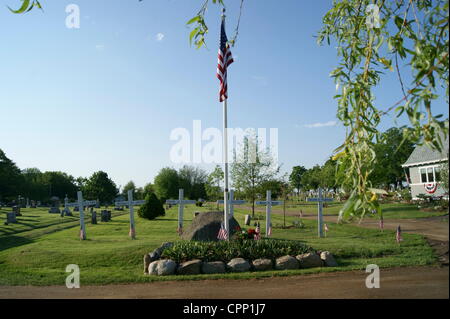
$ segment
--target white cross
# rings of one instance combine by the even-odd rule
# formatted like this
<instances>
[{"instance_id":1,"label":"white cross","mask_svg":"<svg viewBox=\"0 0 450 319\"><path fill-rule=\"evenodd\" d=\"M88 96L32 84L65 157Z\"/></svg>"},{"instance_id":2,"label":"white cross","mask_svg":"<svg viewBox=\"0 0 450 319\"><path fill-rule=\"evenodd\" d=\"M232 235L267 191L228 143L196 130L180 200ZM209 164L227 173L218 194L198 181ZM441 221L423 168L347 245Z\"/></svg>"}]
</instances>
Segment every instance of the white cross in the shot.
<instances>
[{"instance_id":1,"label":"white cross","mask_svg":"<svg viewBox=\"0 0 450 319\"><path fill-rule=\"evenodd\" d=\"M79 207L80 219L80 230L81 234L80 235L80 239L85 240L86 238L86 232L84 220L84 210L83 210L85 206L89 206L96 205L97 201L96 200L90 201L83 201L82 192L78 190L77 195L78 201L73 203L68 203L68 200L65 200L65 207Z\"/></svg>"},{"instance_id":2,"label":"white cross","mask_svg":"<svg viewBox=\"0 0 450 319\"><path fill-rule=\"evenodd\" d=\"M229 218L230 220L233 216L234 218L234 205L241 205L246 203L246 201L242 200L234 200L234 192L235 191L231 190L229 192L229 198L228 202L229 208ZM219 200L218 199L217 204L224 204L224 200Z\"/></svg>"},{"instance_id":3,"label":"white cross","mask_svg":"<svg viewBox=\"0 0 450 319\"><path fill-rule=\"evenodd\" d=\"M130 230L129 235L131 239L135 239L135 230L134 211L133 206L143 205L145 202L145 200L137 200L133 201L133 190L128 190L128 201L116 201L115 204L116 207L123 206L127 206L129 207L130 215Z\"/></svg>"},{"instance_id":4,"label":"white cross","mask_svg":"<svg viewBox=\"0 0 450 319\"><path fill-rule=\"evenodd\" d=\"M315 198L307 198L308 203L309 202L318 202L318 234L319 238L323 237L323 212L322 214L323 208L323 202L331 202L334 200L331 198L324 198L322 195L322 190L319 186L318 193L319 197Z\"/></svg>"},{"instance_id":5,"label":"white cross","mask_svg":"<svg viewBox=\"0 0 450 319\"><path fill-rule=\"evenodd\" d=\"M283 204L283 201L272 201L271 198L271 191L267 189L266 197L266 201L256 201L255 204L258 205L266 205L266 237L270 237L271 235L271 207L276 205L280 205Z\"/></svg>"},{"instance_id":6,"label":"white cross","mask_svg":"<svg viewBox=\"0 0 450 319\"><path fill-rule=\"evenodd\" d=\"M166 204L175 205L179 205L178 212L178 229L182 229L183 225L183 215L184 205L189 204L194 204L197 202L194 200L184 200L184 191L183 189L179 189L179 199L177 200L166 200Z\"/></svg>"}]
</instances>

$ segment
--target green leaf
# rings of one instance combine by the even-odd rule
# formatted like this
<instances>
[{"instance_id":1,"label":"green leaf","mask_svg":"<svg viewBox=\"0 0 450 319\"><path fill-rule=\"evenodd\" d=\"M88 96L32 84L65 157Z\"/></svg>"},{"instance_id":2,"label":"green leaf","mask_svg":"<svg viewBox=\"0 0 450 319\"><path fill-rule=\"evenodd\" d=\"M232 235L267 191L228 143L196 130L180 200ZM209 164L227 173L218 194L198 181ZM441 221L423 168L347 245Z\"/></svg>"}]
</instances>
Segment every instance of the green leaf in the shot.
<instances>
[{"instance_id":1,"label":"green leaf","mask_svg":"<svg viewBox=\"0 0 450 319\"><path fill-rule=\"evenodd\" d=\"M194 36L198 33L199 29L200 28L194 28L196 29L192 30L189 37L190 43L192 46L192 40Z\"/></svg>"},{"instance_id":2,"label":"green leaf","mask_svg":"<svg viewBox=\"0 0 450 319\"><path fill-rule=\"evenodd\" d=\"M197 16L189 20L186 24L188 25L200 20L201 17L199 16Z\"/></svg>"}]
</instances>

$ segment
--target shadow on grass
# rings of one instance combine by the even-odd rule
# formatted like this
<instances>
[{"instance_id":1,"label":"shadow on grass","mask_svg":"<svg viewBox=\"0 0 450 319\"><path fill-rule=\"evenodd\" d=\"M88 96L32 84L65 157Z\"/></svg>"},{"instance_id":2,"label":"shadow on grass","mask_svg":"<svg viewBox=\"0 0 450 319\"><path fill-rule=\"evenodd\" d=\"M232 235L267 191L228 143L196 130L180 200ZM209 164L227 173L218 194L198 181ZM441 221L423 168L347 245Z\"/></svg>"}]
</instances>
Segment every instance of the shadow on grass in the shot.
<instances>
[{"instance_id":1,"label":"shadow on grass","mask_svg":"<svg viewBox=\"0 0 450 319\"><path fill-rule=\"evenodd\" d=\"M0 251L19 246L28 244L33 242L35 241L29 238L17 236L6 236L8 237L3 237L1 238Z\"/></svg>"}]
</instances>

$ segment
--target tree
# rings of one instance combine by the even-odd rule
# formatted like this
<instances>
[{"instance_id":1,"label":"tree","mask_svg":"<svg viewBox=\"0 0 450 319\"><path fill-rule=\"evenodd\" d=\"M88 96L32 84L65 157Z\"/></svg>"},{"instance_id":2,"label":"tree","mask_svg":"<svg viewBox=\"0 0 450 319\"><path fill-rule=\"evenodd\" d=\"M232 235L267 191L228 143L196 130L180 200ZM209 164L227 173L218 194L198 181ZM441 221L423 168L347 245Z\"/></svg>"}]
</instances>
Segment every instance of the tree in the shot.
<instances>
[{"instance_id":1,"label":"tree","mask_svg":"<svg viewBox=\"0 0 450 319\"><path fill-rule=\"evenodd\" d=\"M439 97L439 85L444 86L448 100L449 61L448 56L449 35L448 0L424 1L406 1L339 0L334 2L332 7L323 18L323 26L318 35L318 44L326 40L330 45L332 40L340 59L339 64L331 73L340 92L336 95L337 103L337 116L348 130L343 144L335 150L335 158L344 172L345 182L352 191L349 199L340 212L339 221L355 215L363 219L365 213L375 210L382 218L382 211L375 194L370 191L370 176L376 165L376 150L375 142L381 134L378 127L382 117L395 111L397 118L406 113L413 129L404 131L405 136L415 142L421 141L432 148L442 150L442 144L438 133L443 132L444 136L449 133L444 122L439 120L440 115L433 115L431 108L432 101ZM402 98L382 110L376 104L374 88L381 84L382 75L387 70L394 71L394 65L400 86ZM413 77L413 81L410 87L405 86L399 67L399 59L405 64L410 66Z\"/></svg>"},{"instance_id":2,"label":"tree","mask_svg":"<svg viewBox=\"0 0 450 319\"><path fill-rule=\"evenodd\" d=\"M127 196L129 190L132 190L133 192L133 198L135 198L136 187L133 181L129 181L123 188L122 190L122 194L123 196Z\"/></svg>"},{"instance_id":3,"label":"tree","mask_svg":"<svg viewBox=\"0 0 450 319\"><path fill-rule=\"evenodd\" d=\"M160 198L164 203L166 199L174 198L178 198L179 186L179 177L177 172L175 169L166 167L166 168L161 169L157 175L154 180L154 186L155 192L158 198Z\"/></svg>"},{"instance_id":4,"label":"tree","mask_svg":"<svg viewBox=\"0 0 450 319\"><path fill-rule=\"evenodd\" d=\"M5 153L0 149L0 200L10 200L14 199L18 196L24 181L22 176L20 170L13 161L6 157Z\"/></svg>"},{"instance_id":5,"label":"tree","mask_svg":"<svg viewBox=\"0 0 450 319\"><path fill-rule=\"evenodd\" d=\"M320 165L316 165L312 167L313 168L307 170L303 175L303 183L304 187L310 190L311 189L317 189L320 185L321 187L321 175L322 173Z\"/></svg>"},{"instance_id":6,"label":"tree","mask_svg":"<svg viewBox=\"0 0 450 319\"><path fill-rule=\"evenodd\" d=\"M223 197L223 191L221 187L220 188L221 182L224 178L224 173L222 169L219 165L216 165L215 169L208 175L207 182L205 186L208 199L217 200Z\"/></svg>"},{"instance_id":7,"label":"tree","mask_svg":"<svg viewBox=\"0 0 450 319\"><path fill-rule=\"evenodd\" d=\"M376 187L383 187L387 188L390 184L398 185L404 178L404 172L401 166L408 158L414 149L414 144L410 141L404 139L403 132L404 127L400 128L393 127L383 133L379 142L375 146L376 162L373 170L369 178L370 182Z\"/></svg>"},{"instance_id":8,"label":"tree","mask_svg":"<svg viewBox=\"0 0 450 319\"><path fill-rule=\"evenodd\" d=\"M440 181L442 184L442 186L447 194L448 194L449 190L449 166L448 161L441 164L440 177Z\"/></svg>"},{"instance_id":9,"label":"tree","mask_svg":"<svg viewBox=\"0 0 450 319\"><path fill-rule=\"evenodd\" d=\"M257 141L257 137L253 136L247 136L244 140L244 144L241 153L237 154L235 153L235 159L231 166L231 173L233 185L236 189L247 197L252 203L252 216L254 216L255 208L255 202L258 189L263 183L272 179L278 174L280 167L276 165L272 156L271 155L269 150L260 150Z\"/></svg>"},{"instance_id":10,"label":"tree","mask_svg":"<svg viewBox=\"0 0 450 319\"><path fill-rule=\"evenodd\" d=\"M91 199L98 199L102 203L111 203L115 198L117 196L118 190L115 183L109 178L107 173L102 171L98 171L93 174L86 182L84 186L83 191L85 197Z\"/></svg>"},{"instance_id":11,"label":"tree","mask_svg":"<svg viewBox=\"0 0 450 319\"><path fill-rule=\"evenodd\" d=\"M207 173L202 169L196 167L185 165L178 172L179 184L180 188L184 188L184 195L190 199L196 200L200 198L204 198L207 196L206 192L205 185L207 181Z\"/></svg>"},{"instance_id":12,"label":"tree","mask_svg":"<svg viewBox=\"0 0 450 319\"><path fill-rule=\"evenodd\" d=\"M322 167L321 170L321 177L320 186L327 189L334 188L337 186L336 174L337 164L334 160L330 158L325 163Z\"/></svg>"},{"instance_id":13,"label":"tree","mask_svg":"<svg viewBox=\"0 0 450 319\"><path fill-rule=\"evenodd\" d=\"M289 177L289 180L292 186L297 190L297 194L298 196L300 195L300 191L303 185L302 182L302 178L303 174L308 170L303 166L294 166L291 173Z\"/></svg>"},{"instance_id":14,"label":"tree","mask_svg":"<svg viewBox=\"0 0 450 319\"><path fill-rule=\"evenodd\" d=\"M138 210L138 216L142 218L146 218L147 219L152 220L159 216L164 216L165 214L165 210L162 203L153 192L148 194L147 193L145 200L146 201Z\"/></svg>"}]
</instances>

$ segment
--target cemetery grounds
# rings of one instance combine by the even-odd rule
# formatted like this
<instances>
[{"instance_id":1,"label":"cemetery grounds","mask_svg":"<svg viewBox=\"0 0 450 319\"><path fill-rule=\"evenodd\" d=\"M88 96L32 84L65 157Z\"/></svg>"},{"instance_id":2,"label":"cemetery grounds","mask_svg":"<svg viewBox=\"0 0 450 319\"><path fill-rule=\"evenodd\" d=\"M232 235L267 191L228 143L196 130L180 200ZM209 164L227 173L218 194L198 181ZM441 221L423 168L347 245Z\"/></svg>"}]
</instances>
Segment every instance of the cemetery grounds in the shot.
<instances>
[{"instance_id":1,"label":"cemetery grounds","mask_svg":"<svg viewBox=\"0 0 450 319\"><path fill-rule=\"evenodd\" d=\"M181 240L176 232L177 224L177 206L166 211L166 215L150 222L135 215L137 239L132 240L128 237L129 225L129 211L114 211L110 222L100 222L96 225L91 225L89 213L86 217L87 240L80 242L78 212L73 212L73 217L62 217L58 214L49 214L46 208L23 208L16 224L4 225L3 220L10 208L0 209L0 286L64 286L67 275L65 271L67 265L76 264L80 267L81 285L131 284L162 281L178 282L221 279L231 280L262 279L272 277L287 278L293 276L340 272L334 275L338 277L341 272L364 271L368 264L375 264L382 268L408 269L437 268L442 267L438 254L423 235L403 232L403 241L399 244L395 241L395 231L387 227L382 231L376 227L366 228L351 224L336 224L335 220L341 204L333 203L324 209L324 217L329 229L325 238L317 238L316 205L309 203L289 206L285 217L279 207L273 210L272 218L273 230L273 238L304 241L308 245L317 250L329 250L335 257L340 266L293 270L182 276L149 276L143 274L143 255L158 247L164 242ZM425 222L429 217L439 218L448 230L448 212L421 212L415 205L397 204L384 204L385 226L393 219L395 225L398 220ZM189 205L185 207L185 228L190 224L195 211L209 211L217 209L215 204L209 204L204 207ZM235 207L235 218L243 227L244 215L251 212L248 207ZM263 209L258 206L254 221L259 219L264 234ZM303 218L299 219L299 207L303 212ZM374 218L368 216L365 220L374 222ZM447 266L448 264L448 231L447 233Z\"/></svg>"}]
</instances>

